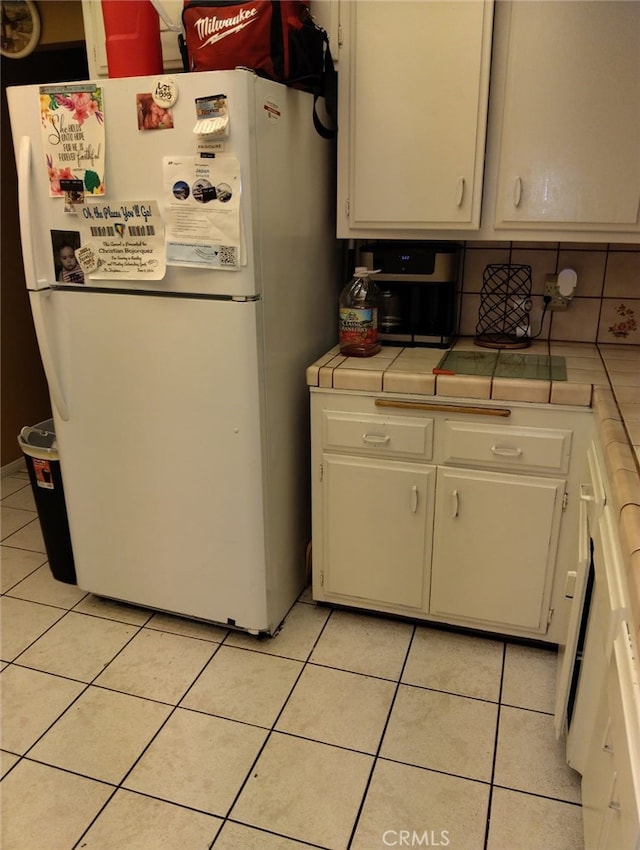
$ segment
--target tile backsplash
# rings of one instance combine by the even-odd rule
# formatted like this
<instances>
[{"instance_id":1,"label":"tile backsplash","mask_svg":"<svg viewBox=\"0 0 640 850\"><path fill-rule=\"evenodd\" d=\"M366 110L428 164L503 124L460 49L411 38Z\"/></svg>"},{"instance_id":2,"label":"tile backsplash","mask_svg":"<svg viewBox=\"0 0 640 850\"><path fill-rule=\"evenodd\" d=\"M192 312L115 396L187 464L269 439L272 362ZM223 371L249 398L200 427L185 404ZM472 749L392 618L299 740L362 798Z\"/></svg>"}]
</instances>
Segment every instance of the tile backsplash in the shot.
<instances>
[{"instance_id":1,"label":"tile backsplash","mask_svg":"<svg viewBox=\"0 0 640 850\"><path fill-rule=\"evenodd\" d=\"M530 317L532 336L544 339L597 343L640 344L640 244L530 242L466 242L461 251L460 335L474 336L478 319L484 268L490 264L523 264L531 266L531 290L532 306ZM565 268L573 268L577 274L576 291L566 310L547 311L541 328L544 285L547 274L555 274Z\"/></svg>"}]
</instances>

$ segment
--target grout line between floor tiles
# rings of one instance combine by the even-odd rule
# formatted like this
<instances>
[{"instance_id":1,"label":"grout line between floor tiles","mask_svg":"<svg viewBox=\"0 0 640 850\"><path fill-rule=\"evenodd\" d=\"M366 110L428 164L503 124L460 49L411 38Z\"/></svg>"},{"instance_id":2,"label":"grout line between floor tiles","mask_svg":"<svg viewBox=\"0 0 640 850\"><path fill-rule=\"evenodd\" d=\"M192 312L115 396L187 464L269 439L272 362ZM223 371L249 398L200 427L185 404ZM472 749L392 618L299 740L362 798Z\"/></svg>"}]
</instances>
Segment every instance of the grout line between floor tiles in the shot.
<instances>
[{"instance_id":1,"label":"grout line between floor tiles","mask_svg":"<svg viewBox=\"0 0 640 850\"><path fill-rule=\"evenodd\" d=\"M494 746L490 780L489 787L489 793L487 805L487 812L483 850L488 850L493 794L495 771L497 757L500 722L500 718L502 706L502 697L506 664L507 642L503 642L502 661L498 699L498 708L496 716L496 724L494 740Z\"/></svg>"},{"instance_id":2,"label":"grout line between floor tiles","mask_svg":"<svg viewBox=\"0 0 640 850\"><path fill-rule=\"evenodd\" d=\"M330 611L328 616L309 650L300 670L271 726L267 730L267 734L234 798L228 808L227 812L222 819L223 822L210 847L214 847L217 838L224 826L230 819L230 815L232 811L255 769L260 758L272 736L275 731L275 727L278 722L288 703L290 698L305 670L313 652L322 636L334 612ZM289 659L300 662L302 659ZM268 727L257 727L264 729ZM277 656L282 658L287 656ZM260 651L251 649L251 651Z\"/></svg>"},{"instance_id":3,"label":"grout line between floor tiles","mask_svg":"<svg viewBox=\"0 0 640 850\"><path fill-rule=\"evenodd\" d=\"M350 850L357 830L360 819L380 754L382 745L396 700L404 672L413 643L418 626L414 624L405 654L404 660L398 675L393 696L391 700L386 719L380 736L367 781L356 813L353 827L347 843L346 850Z\"/></svg>"},{"instance_id":4,"label":"grout line between floor tiles","mask_svg":"<svg viewBox=\"0 0 640 850\"><path fill-rule=\"evenodd\" d=\"M583 804L580 801L570 800L563 798L535 792L500 784L494 784L493 787L508 791L525 795L529 797L537 798L574 806L581 809Z\"/></svg>"}]
</instances>

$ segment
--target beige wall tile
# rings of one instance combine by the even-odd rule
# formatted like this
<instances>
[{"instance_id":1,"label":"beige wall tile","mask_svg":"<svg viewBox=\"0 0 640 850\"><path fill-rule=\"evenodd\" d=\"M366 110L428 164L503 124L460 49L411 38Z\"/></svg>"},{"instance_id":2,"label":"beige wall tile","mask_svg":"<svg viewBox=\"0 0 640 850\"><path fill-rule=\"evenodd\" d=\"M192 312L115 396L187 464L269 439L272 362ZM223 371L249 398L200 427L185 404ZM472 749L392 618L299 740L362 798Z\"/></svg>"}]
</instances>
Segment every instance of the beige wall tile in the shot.
<instances>
[{"instance_id":1,"label":"beige wall tile","mask_svg":"<svg viewBox=\"0 0 640 850\"><path fill-rule=\"evenodd\" d=\"M638 637L640 640L640 551L633 553L629 560L629 565L627 573L630 602L630 605L634 622L638 623Z\"/></svg>"},{"instance_id":2,"label":"beige wall tile","mask_svg":"<svg viewBox=\"0 0 640 850\"><path fill-rule=\"evenodd\" d=\"M568 341L595 342L597 337L598 319L600 308L600 299L576 296L571 302L566 310L552 312L551 339Z\"/></svg>"},{"instance_id":3,"label":"beige wall tile","mask_svg":"<svg viewBox=\"0 0 640 850\"><path fill-rule=\"evenodd\" d=\"M640 403L640 388L632 386L619 386L615 392L615 396L619 404L623 405L627 403L637 404Z\"/></svg>"},{"instance_id":4,"label":"beige wall tile","mask_svg":"<svg viewBox=\"0 0 640 850\"><path fill-rule=\"evenodd\" d=\"M356 369L343 366L334 370L333 379L333 387L336 389L342 389L368 391L382 391L382 383L383 369Z\"/></svg>"},{"instance_id":5,"label":"beige wall tile","mask_svg":"<svg viewBox=\"0 0 640 850\"><path fill-rule=\"evenodd\" d=\"M632 554L640 552L640 507L636 504L630 504L623 508L621 512L618 527L620 535L621 553L626 566L628 567Z\"/></svg>"},{"instance_id":6,"label":"beige wall tile","mask_svg":"<svg viewBox=\"0 0 640 850\"><path fill-rule=\"evenodd\" d=\"M628 421L627 422L625 418L626 427L630 438L633 445L637 447L640 446L640 421ZM624 410L622 415L625 415Z\"/></svg>"},{"instance_id":7,"label":"beige wall tile","mask_svg":"<svg viewBox=\"0 0 640 850\"><path fill-rule=\"evenodd\" d=\"M543 294L547 274L554 274L556 271L556 262L557 256L555 250L531 250L513 249L511 262L515 264L523 264L531 266L532 293L538 295Z\"/></svg>"},{"instance_id":8,"label":"beige wall tile","mask_svg":"<svg viewBox=\"0 0 640 850\"><path fill-rule=\"evenodd\" d=\"M534 249L547 250L557 250L562 243L559 243L555 241L544 242L514 241L512 244L513 249L524 250Z\"/></svg>"},{"instance_id":9,"label":"beige wall tile","mask_svg":"<svg viewBox=\"0 0 640 850\"><path fill-rule=\"evenodd\" d=\"M640 506L640 480L636 471L632 472L625 469L618 469L611 478L613 497L613 502L617 505L618 511L622 511L626 506L631 505Z\"/></svg>"},{"instance_id":10,"label":"beige wall tile","mask_svg":"<svg viewBox=\"0 0 640 850\"><path fill-rule=\"evenodd\" d=\"M491 398L491 378L482 376L438 375L436 383L436 394L446 396L488 399Z\"/></svg>"},{"instance_id":11,"label":"beige wall tile","mask_svg":"<svg viewBox=\"0 0 640 850\"><path fill-rule=\"evenodd\" d=\"M595 385L608 385L608 380L606 372L601 366L590 369L577 369L567 366L567 378L570 382L585 383L589 383Z\"/></svg>"},{"instance_id":12,"label":"beige wall tile","mask_svg":"<svg viewBox=\"0 0 640 850\"><path fill-rule=\"evenodd\" d=\"M625 435L624 442L613 441L607 444L605 448L605 463L609 476L613 479L616 473L621 470L633 473L637 481L638 477L637 470L633 451L627 440Z\"/></svg>"},{"instance_id":13,"label":"beige wall tile","mask_svg":"<svg viewBox=\"0 0 640 850\"><path fill-rule=\"evenodd\" d=\"M551 355L561 355L567 358L577 357L582 358L596 359L600 365L601 362L598 347L593 343L581 343L577 342L567 343L552 340L550 343L550 351Z\"/></svg>"},{"instance_id":14,"label":"beige wall tile","mask_svg":"<svg viewBox=\"0 0 640 850\"><path fill-rule=\"evenodd\" d=\"M534 402L539 402L546 403L550 400L551 388L551 382L543 380L535 380L504 378L494 378L491 393L491 398L495 400Z\"/></svg>"},{"instance_id":15,"label":"beige wall tile","mask_svg":"<svg viewBox=\"0 0 640 850\"><path fill-rule=\"evenodd\" d=\"M602 443L606 446L612 442L626 443L626 432L623 424L621 420L608 418L601 421L599 428Z\"/></svg>"},{"instance_id":16,"label":"beige wall tile","mask_svg":"<svg viewBox=\"0 0 640 850\"><path fill-rule=\"evenodd\" d=\"M605 268L605 264L607 256L606 251L594 251L564 250L560 249L558 260L558 270L571 267L577 274L577 282L576 293L583 297L590 296L601 297L603 292Z\"/></svg>"},{"instance_id":17,"label":"beige wall tile","mask_svg":"<svg viewBox=\"0 0 640 850\"><path fill-rule=\"evenodd\" d=\"M626 362L632 359L638 364L638 368L640 368L640 345L632 345L622 346L616 343L603 343L598 346L598 349L602 355L605 363L609 364L609 361L622 360ZM612 368L617 368L612 363Z\"/></svg>"},{"instance_id":18,"label":"beige wall tile","mask_svg":"<svg viewBox=\"0 0 640 850\"><path fill-rule=\"evenodd\" d=\"M604 288L604 296L608 298L640 298L640 250L638 251L609 251Z\"/></svg>"},{"instance_id":19,"label":"beige wall tile","mask_svg":"<svg viewBox=\"0 0 640 850\"><path fill-rule=\"evenodd\" d=\"M586 406L590 406L592 395L592 385L589 383L585 384L564 382L560 381L552 381L550 402L553 404L560 404Z\"/></svg>"},{"instance_id":20,"label":"beige wall tile","mask_svg":"<svg viewBox=\"0 0 640 850\"><path fill-rule=\"evenodd\" d=\"M383 376L383 391L387 392L410 393L425 395L435 395L435 375L426 373L411 373L398 370L387 370Z\"/></svg>"},{"instance_id":21,"label":"beige wall tile","mask_svg":"<svg viewBox=\"0 0 640 850\"><path fill-rule=\"evenodd\" d=\"M640 422L640 403L636 404L629 403L621 405L621 411L625 421L627 424Z\"/></svg>"},{"instance_id":22,"label":"beige wall tile","mask_svg":"<svg viewBox=\"0 0 640 850\"><path fill-rule=\"evenodd\" d=\"M486 249L491 248L504 248L508 250L511 246L511 241L479 241L469 240L465 243L465 247L472 248Z\"/></svg>"},{"instance_id":23,"label":"beige wall tile","mask_svg":"<svg viewBox=\"0 0 640 850\"><path fill-rule=\"evenodd\" d=\"M464 258L463 289L464 293L471 292L480 292L482 287L483 279L483 274L486 266L490 264L503 264L509 262L509 252L508 248L477 248L465 250Z\"/></svg>"},{"instance_id":24,"label":"beige wall tile","mask_svg":"<svg viewBox=\"0 0 640 850\"><path fill-rule=\"evenodd\" d=\"M640 344L640 298L633 299L625 298L603 298L602 303L602 308L597 339L598 342L608 343L612 342L630 344Z\"/></svg>"},{"instance_id":25,"label":"beige wall tile","mask_svg":"<svg viewBox=\"0 0 640 850\"><path fill-rule=\"evenodd\" d=\"M462 336L475 336L480 304L480 296L475 294L464 295L462 301L462 305L460 321L460 327L459 331Z\"/></svg>"},{"instance_id":26,"label":"beige wall tile","mask_svg":"<svg viewBox=\"0 0 640 850\"><path fill-rule=\"evenodd\" d=\"M331 388L333 385L333 374L334 370L332 366L320 367L317 386L324 388Z\"/></svg>"}]
</instances>

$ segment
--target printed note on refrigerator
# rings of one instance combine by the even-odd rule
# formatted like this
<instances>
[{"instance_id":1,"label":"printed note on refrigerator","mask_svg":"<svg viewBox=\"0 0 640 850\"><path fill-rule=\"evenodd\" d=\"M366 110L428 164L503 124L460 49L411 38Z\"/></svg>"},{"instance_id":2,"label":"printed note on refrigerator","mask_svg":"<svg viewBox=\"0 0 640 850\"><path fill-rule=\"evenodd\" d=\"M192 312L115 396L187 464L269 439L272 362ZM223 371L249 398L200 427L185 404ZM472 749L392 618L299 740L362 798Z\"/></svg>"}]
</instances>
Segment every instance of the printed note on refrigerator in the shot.
<instances>
[{"instance_id":1,"label":"printed note on refrigerator","mask_svg":"<svg viewBox=\"0 0 640 850\"><path fill-rule=\"evenodd\" d=\"M49 179L51 197L64 197L65 193L60 181L81 180L87 197L91 195L105 195L104 160L105 139L104 126L103 89L93 83L63 85L40 86L40 111L42 139Z\"/></svg>"},{"instance_id":2,"label":"printed note on refrigerator","mask_svg":"<svg viewBox=\"0 0 640 850\"><path fill-rule=\"evenodd\" d=\"M154 201L105 201L98 203L87 203L81 209L81 246L76 252L76 256L85 274L90 280L111 279L136 280L159 280L165 277L166 269L164 226L158 204Z\"/></svg>"},{"instance_id":3,"label":"printed note on refrigerator","mask_svg":"<svg viewBox=\"0 0 640 850\"><path fill-rule=\"evenodd\" d=\"M236 156L229 154L220 154L211 158L189 157L166 157L163 161L166 231L167 265L228 269L238 268L243 263L240 215L240 163Z\"/></svg>"}]
</instances>

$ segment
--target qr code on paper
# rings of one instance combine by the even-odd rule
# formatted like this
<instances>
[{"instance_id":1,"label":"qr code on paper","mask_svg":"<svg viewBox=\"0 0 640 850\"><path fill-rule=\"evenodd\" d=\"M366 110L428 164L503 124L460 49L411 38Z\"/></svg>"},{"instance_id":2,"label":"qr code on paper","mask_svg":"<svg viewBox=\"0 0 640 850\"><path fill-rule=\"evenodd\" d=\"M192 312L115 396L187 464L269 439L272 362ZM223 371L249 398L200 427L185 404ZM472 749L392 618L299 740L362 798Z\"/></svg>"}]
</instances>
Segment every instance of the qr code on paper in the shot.
<instances>
[{"instance_id":1,"label":"qr code on paper","mask_svg":"<svg viewBox=\"0 0 640 850\"><path fill-rule=\"evenodd\" d=\"M228 266L237 267L237 248L234 246L220 246L219 253L219 261L221 266Z\"/></svg>"}]
</instances>

